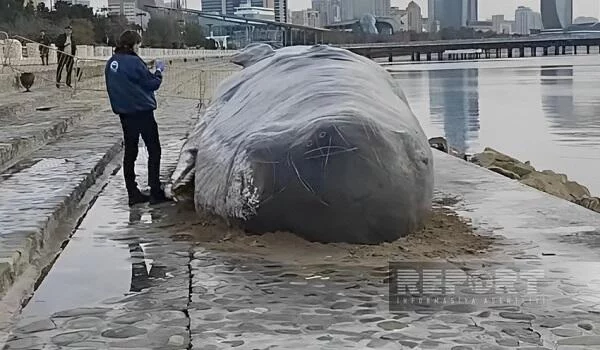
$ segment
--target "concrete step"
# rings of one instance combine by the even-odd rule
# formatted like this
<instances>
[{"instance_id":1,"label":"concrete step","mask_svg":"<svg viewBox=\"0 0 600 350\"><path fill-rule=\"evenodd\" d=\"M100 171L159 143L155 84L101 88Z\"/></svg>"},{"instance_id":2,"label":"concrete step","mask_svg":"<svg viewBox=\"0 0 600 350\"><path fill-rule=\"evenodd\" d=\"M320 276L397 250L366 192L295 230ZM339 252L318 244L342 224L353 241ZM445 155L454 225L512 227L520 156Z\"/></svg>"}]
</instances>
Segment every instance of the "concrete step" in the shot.
<instances>
[{"instance_id":1,"label":"concrete step","mask_svg":"<svg viewBox=\"0 0 600 350\"><path fill-rule=\"evenodd\" d=\"M108 102L95 96L91 93L74 100L67 99L64 93L57 92L55 87L53 91L41 92L33 94L14 94L6 98L6 102L0 104L0 170L10 167L16 160L52 141L71 130L81 122L86 115L90 115L93 111L102 107L106 108ZM36 110L47 106L47 109Z\"/></svg>"},{"instance_id":2,"label":"concrete step","mask_svg":"<svg viewBox=\"0 0 600 350\"><path fill-rule=\"evenodd\" d=\"M85 119L78 128L67 132L57 140L49 143L18 162L2 174L0 185L0 295L6 291L23 271L36 260L41 251L48 245L59 239L55 234L60 223L70 216L82 197L104 171L107 165L121 149L121 134L118 119L104 111Z\"/></svg>"}]
</instances>

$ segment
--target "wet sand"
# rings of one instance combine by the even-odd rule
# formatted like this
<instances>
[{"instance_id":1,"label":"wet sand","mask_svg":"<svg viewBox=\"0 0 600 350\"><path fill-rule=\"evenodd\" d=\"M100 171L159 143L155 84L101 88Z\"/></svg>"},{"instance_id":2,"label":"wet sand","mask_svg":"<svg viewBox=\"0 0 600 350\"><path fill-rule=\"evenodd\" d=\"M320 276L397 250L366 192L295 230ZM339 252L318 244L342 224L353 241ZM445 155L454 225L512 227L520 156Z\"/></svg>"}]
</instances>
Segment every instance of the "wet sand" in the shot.
<instances>
[{"instance_id":1,"label":"wet sand","mask_svg":"<svg viewBox=\"0 0 600 350\"><path fill-rule=\"evenodd\" d=\"M198 220L181 226L176 238L194 241L199 246L209 249L245 256L306 266L327 264L342 265L381 266L386 264L391 260L425 260L476 257L489 252L494 241L493 237L478 233L470 224L445 206L452 199L446 199L435 203L430 220L423 229L394 242L375 245L357 245L341 243L330 244L314 243L288 232L277 232L258 235L250 235L239 229L228 227L222 220L212 217L198 217Z\"/></svg>"}]
</instances>

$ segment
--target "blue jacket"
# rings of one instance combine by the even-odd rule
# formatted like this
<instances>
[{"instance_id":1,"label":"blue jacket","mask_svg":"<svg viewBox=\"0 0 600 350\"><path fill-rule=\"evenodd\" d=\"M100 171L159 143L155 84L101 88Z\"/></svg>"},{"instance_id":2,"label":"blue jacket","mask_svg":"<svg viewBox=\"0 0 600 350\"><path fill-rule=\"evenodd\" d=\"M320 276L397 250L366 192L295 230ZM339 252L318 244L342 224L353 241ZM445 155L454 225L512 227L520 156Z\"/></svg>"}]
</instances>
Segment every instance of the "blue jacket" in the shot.
<instances>
[{"instance_id":1,"label":"blue jacket","mask_svg":"<svg viewBox=\"0 0 600 350\"><path fill-rule=\"evenodd\" d=\"M151 111L155 110L157 106L154 91L158 90L162 81L162 75L160 71L153 73L149 71L146 65L138 55L132 52L119 52L117 51L107 63L105 70L106 86L113 112L120 115Z\"/></svg>"}]
</instances>

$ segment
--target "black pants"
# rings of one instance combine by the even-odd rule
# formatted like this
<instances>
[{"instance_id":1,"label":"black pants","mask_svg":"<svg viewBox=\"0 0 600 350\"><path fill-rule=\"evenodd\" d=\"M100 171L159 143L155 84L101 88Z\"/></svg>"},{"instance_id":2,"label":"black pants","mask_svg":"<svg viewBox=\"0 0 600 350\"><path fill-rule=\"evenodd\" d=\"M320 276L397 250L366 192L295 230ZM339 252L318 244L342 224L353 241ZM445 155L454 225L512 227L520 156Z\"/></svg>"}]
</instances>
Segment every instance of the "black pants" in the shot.
<instances>
[{"instance_id":1,"label":"black pants","mask_svg":"<svg viewBox=\"0 0 600 350\"><path fill-rule=\"evenodd\" d=\"M68 55L58 51L58 66L56 74L56 80L57 84L61 82L62 76L62 72L66 67L66 85L71 86L71 76L74 63L74 58Z\"/></svg>"},{"instance_id":2,"label":"black pants","mask_svg":"<svg viewBox=\"0 0 600 350\"><path fill-rule=\"evenodd\" d=\"M126 186L128 193L131 194L137 191L137 187L135 169L135 163L138 154L139 140L140 134L144 142L148 153L148 184L151 189L151 194L157 194L161 192L160 173L160 169L161 149L157 124L155 120L153 111L147 111L133 114L120 115L121 122L124 136L124 150L123 169Z\"/></svg>"}]
</instances>

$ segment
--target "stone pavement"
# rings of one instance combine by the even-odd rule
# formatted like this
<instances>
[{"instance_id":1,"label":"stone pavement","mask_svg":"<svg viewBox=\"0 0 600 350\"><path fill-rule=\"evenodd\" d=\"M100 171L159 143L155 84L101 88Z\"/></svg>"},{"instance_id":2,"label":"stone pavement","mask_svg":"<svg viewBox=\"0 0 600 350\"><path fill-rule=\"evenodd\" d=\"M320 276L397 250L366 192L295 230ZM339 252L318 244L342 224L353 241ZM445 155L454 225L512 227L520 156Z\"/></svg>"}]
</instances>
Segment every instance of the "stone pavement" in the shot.
<instances>
[{"instance_id":1,"label":"stone pavement","mask_svg":"<svg viewBox=\"0 0 600 350\"><path fill-rule=\"evenodd\" d=\"M466 298L436 305L419 303L396 311L390 312L388 266L375 268L318 264L301 266L210 251L194 242L194 228L212 225L197 217L191 208L182 204L176 205L127 207L120 172L112 178L21 315L6 344L5 349L339 349L590 349L600 349L600 305L597 256L598 214L534 190L462 161L436 152L437 199L458 210L481 230L498 236L495 249L481 261L449 261L470 274L472 283L481 285L490 280L490 273L506 267L524 272L533 267L543 269L534 297L482 303L476 291L468 290ZM178 132L173 125L172 136L162 135L165 146L165 170L174 165L185 125L180 123ZM447 199L459 195L456 202Z\"/></svg>"},{"instance_id":2,"label":"stone pavement","mask_svg":"<svg viewBox=\"0 0 600 350\"><path fill-rule=\"evenodd\" d=\"M77 127L72 130L67 129L65 134L23 158L3 173L0 182L0 293L4 293L26 269L34 271L33 275L39 275L41 269L47 265L51 256L45 256L56 252L53 247L59 246L62 241L68 238L72 228L65 224L77 218L77 211L83 203L79 202L103 173L107 166L121 150L122 137L118 118L111 112L107 99L98 99L93 103L104 107L82 117ZM160 101L160 107L156 113L158 121L165 120L169 121L160 128L183 125L197 114L197 102L192 100L168 99ZM63 110L71 114L64 119L72 118L80 111L66 106ZM31 128L21 128L24 134L36 132L38 126L32 124ZM167 129L162 131L167 137L174 131ZM91 102L81 101L89 110ZM2 318L0 325L6 321Z\"/></svg>"}]
</instances>

